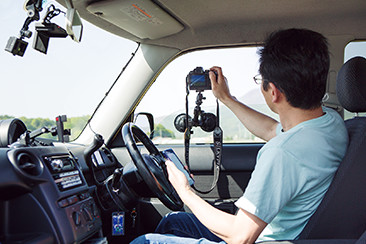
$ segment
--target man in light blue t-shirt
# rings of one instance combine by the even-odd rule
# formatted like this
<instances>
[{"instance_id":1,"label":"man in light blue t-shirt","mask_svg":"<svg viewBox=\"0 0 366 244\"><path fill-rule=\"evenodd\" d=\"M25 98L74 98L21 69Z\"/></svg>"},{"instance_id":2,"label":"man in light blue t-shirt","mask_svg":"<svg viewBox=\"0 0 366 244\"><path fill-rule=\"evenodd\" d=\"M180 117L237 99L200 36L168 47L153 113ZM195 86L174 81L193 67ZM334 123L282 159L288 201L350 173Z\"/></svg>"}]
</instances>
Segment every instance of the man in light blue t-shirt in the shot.
<instances>
[{"instance_id":1,"label":"man in light blue t-shirt","mask_svg":"<svg viewBox=\"0 0 366 244\"><path fill-rule=\"evenodd\" d=\"M296 239L318 206L329 186L346 150L348 142L348 135L342 119L335 111L321 106L326 89L326 82L329 69L329 55L326 39L320 34L306 29L289 29L271 33L260 52L260 75L254 77L255 82L261 85L261 91L270 109L279 115L279 122L246 106L231 95L227 82L220 67L213 67L210 76L213 94L226 105L253 134L267 141L263 148L258 153L256 166L249 183L243 195L236 203L238 210L236 215L225 213L213 207L202 199L192 190L185 177L170 161L166 162L170 181L183 201L191 210L193 214L183 213L171 213L160 222L155 234L148 234L135 239L132 243L252 243L258 240L273 240Z\"/></svg>"},{"instance_id":2,"label":"man in light blue t-shirt","mask_svg":"<svg viewBox=\"0 0 366 244\"><path fill-rule=\"evenodd\" d=\"M345 153L348 135L341 118L334 110L327 108L322 108L324 113L321 117L305 121L284 132L279 124L277 128L277 136L270 140L258 153L256 166L249 184L243 196L236 202L236 206L256 216L268 224L257 240L287 240L295 239L300 233L310 217L314 212L322 199L330 184L342 158Z\"/></svg>"}]
</instances>

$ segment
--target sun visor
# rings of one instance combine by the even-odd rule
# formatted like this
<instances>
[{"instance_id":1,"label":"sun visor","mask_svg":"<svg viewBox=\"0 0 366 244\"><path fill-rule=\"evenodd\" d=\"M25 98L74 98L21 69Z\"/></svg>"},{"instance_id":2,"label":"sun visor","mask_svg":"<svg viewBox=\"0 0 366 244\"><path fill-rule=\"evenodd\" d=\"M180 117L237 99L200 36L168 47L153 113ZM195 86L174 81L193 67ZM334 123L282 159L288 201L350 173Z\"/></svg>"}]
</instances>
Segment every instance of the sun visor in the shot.
<instances>
[{"instance_id":1,"label":"sun visor","mask_svg":"<svg viewBox=\"0 0 366 244\"><path fill-rule=\"evenodd\" d=\"M180 32L185 27L157 5L151 1L145 0L109 0L105 1L100 1L92 3L86 9L91 13L105 20L138 37L142 39L157 39Z\"/></svg>"}]
</instances>

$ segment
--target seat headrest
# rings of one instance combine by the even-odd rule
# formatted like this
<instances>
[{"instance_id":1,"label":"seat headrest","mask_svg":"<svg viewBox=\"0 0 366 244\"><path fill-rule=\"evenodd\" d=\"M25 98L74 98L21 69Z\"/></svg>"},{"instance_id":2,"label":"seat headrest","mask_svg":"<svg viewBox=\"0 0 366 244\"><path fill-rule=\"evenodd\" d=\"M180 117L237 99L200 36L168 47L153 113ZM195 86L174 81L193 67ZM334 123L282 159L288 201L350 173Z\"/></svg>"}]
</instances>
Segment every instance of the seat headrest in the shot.
<instances>
[{"instance_id":1,"label":"seat headrest","mask_svg":"<svg viewBox=\"0 0 366 244\"><path fill-rule=\"evenodd\" d=\"M346 62L341 68L338 74L337 79L337 94L340 104L346 109L351 112L357 113L360 112L366 112L366 59L362 57L354 57Z\"/></svg>"}]
</instances>

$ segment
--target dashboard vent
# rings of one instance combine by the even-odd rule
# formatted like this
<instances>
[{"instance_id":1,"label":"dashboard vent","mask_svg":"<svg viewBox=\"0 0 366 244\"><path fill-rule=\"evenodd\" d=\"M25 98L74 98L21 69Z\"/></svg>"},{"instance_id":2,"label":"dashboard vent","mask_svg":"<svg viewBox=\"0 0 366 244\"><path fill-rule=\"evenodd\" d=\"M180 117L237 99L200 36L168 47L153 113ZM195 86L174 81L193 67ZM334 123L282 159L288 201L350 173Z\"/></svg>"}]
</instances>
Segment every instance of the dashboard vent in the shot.
<instances>
[{"instance_id":1,"label":"dashboard vent","mask_svg":"<svg viewBox=\"0 0 366 244\"><path fill-rule=\"evenodd\" d=\"M40 162L32 155L28 153L23 152L18 154L16 162L17 165L19 170L27 175L34 176L38 176L42 173L43 169L43 168Z\"/></svg>"}]
</instances>

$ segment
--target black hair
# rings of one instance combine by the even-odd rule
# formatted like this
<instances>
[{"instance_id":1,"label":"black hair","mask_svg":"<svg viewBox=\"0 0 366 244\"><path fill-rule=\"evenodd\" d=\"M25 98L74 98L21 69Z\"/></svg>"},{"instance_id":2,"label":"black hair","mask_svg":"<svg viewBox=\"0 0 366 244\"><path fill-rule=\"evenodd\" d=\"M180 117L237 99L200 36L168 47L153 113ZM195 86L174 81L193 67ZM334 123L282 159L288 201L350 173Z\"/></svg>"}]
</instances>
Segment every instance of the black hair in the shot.
<instances>
[{"instance_id":1,"label":"black hair","mask_svg":"<svg viewBox=\"0 0 366 244\"><path fill-rule=\"evenodd\" d=\"M275 32L270 35L265 42L264 46L259 50L260 60L260 66L259 71L263 78L263 89L267 91L269 82L273 83L280 91L284 93L288 102L294 107L305 109L313 109L320 106L326 90L326 84L329 67L329 55L327 39L322 35L314 31L303 29L289 29Z\"/></svg>"}]
</instances>

